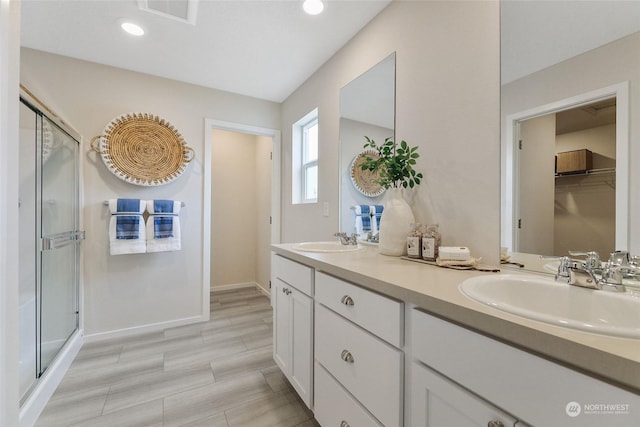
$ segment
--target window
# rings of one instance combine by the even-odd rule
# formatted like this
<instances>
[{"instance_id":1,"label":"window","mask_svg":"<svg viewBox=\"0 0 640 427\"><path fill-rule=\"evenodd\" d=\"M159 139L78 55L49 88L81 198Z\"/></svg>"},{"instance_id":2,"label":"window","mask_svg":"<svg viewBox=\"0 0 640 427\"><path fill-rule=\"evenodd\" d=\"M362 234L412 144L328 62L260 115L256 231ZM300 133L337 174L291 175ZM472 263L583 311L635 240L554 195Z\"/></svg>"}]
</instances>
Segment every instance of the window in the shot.
<instances>
[{"instance_id":1,"label":"window","mask_svg":"<svg viewBox=\"0 0 640 427\"><path fill-rule=\"evenodd\" d=\"M318 113L316 108L313 111L306 115L295 123L292 128L293 142L293 162L292 197L293 203L313 203L317 202L318 185Z\"/></svg>"}]
</instances>

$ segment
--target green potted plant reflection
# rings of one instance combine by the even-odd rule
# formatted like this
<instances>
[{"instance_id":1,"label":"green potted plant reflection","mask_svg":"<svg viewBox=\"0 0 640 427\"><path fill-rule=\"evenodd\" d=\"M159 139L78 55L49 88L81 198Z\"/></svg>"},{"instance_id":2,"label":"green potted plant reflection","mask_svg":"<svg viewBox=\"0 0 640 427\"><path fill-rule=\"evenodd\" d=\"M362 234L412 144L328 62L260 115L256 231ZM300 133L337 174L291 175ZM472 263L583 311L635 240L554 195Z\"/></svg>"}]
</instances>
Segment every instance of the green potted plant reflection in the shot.
<instances>
[{"instance_id":1,"label":"green potted plant reflection","mask_svg":"<svg viewBox=\"0 0 640 427\"><path fill-rule=\"evenodd\" d=\"M418 146L410 147L406 141L402 140L399 146L395 143L391 137L386 138L383 144L378 145L373 139L365 136L367 142L364 146L365 149L369 148L377 152L378 158L371 157L364 154L365 159L361 165L361 169L369 171L372 173L378 173L378 177L374 181L386 189L393 188L412 188L416 185L420 184L423 174L414 170L413 167L420 156L417 152Z\"/></svg>"}]
</instances>

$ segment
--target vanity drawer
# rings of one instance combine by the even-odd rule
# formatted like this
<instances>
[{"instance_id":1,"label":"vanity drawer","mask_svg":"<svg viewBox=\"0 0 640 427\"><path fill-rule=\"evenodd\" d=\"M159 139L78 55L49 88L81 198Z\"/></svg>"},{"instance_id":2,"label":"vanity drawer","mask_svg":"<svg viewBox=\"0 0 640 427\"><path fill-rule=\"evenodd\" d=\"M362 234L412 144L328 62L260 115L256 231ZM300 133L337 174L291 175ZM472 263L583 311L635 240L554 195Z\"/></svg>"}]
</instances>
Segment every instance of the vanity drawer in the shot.
<instances>
[{"instance_id":1,"label":"vanity drawer","mask_svg":"<svg viewBox=\"0 0 640 427\"><path fill-rule=\"evenodd\" d=\"M388 427L402 426L403 390L403 353L395 348L323 306L316 303L315 336L315 359L320 363L366 408L384 425Z\"/></svg>"},{"instance_id":2,"label":"vanity drawer","mask_svg":"<svg viewBox=\"0 0 640 427\"><path fill-rule=\"evenodd\" d=\"M366 427L384 427L345 390L322 366L316 363L315 368L315 378L314 382L315 386L315 399L314 414L317 421L323 426L343 426L347 425L353 427L361 426Z\"/></svg>"},{"instance_id":3,"label":"vanity drawer","mask_svg":"<svg viewBox=\"0 0 640 427\"><path fill-rule=\"evenodd\" d=\"M310 267L288 259L276 254L272 254L272 276L278 278L289 285L290 285L309 296L313 296L313 287L314 269Z\"/></svg>"},{"instance_id":4,"label":"vanity drawer","mask_svg":"<svg viewBox=\"0 0 640 427\"><path fill-rule=\"evenodd\" d=\"M315 276L316 289L315 300L331 309L397 347L402 347L403 331L403 303L378 294L321 272L316 271Z\"/></svg>"}]
</instances>

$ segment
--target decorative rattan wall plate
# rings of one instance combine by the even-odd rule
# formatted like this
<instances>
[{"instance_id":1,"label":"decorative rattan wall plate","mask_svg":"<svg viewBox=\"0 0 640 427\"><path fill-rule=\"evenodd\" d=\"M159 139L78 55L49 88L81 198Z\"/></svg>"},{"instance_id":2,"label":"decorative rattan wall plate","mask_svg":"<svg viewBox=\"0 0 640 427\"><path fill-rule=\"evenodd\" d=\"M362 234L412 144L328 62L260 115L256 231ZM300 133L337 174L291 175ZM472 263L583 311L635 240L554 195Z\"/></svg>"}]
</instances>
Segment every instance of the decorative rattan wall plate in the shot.
<instances>
[{"instance_id":1,"label":"decorative rattan wall plate","mask_svg":"<svg viewBox=\"0 0 640 427\"><path fill-rule=\"evenodd\" d=\"M351 179L354 186L360 193L368 197L376 197L384 193L385 189L375 181L379 176L379 172L373 173L367 170L362 170L361 166L367 156L376 159L379 157L376 151L372 150L365 150L356 156L351 163Z\"/></svg>"},{"instance_id":2,"label":"decorative rattan wall plate","mask_svg":"<svg viewBox=\"0 0 640 427\"><path fill-rule=\"evenodd\" d=\"M166 184L180 177L186 168L187 164L195 157L194 150L187 146L179 132L167 121L155 115L147 113L127 113L113 119L105 128L102 135L95 136L90 143L92 149L101 155L103 161L109 170L119 178L129 183L142 186L154 186Z\"/></svg>"}]
</instances>

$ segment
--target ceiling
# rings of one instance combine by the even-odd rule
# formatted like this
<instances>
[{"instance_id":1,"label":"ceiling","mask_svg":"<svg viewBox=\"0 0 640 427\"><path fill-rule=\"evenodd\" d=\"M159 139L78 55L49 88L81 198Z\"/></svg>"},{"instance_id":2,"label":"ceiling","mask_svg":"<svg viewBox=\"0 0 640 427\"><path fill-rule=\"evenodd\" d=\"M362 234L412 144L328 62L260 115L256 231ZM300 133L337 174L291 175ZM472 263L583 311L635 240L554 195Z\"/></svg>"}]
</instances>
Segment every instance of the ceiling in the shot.
<instances>
[{"instance_id":1,"label":"ceiling","mask_svg":"<svg viewBox=\"0 0 640 427\"><path fill-rule=\"evenodd\" d=\"M302 12L302 0L21 0L21 45L31 48L276 102L284 100L385 7L393 0L327 0L324 12L316 17ZM581 1L501 0L501 79L504 84L629 34L640 30L640 0L597 0ZM148 2L180 10L175 4L190 1L196 5L195 25L141 9L138 5ZM146 29L147 35L138 38L127 35L118 26L123 18L133 19Z\"/></svg>"},{"instance_id":2,"label":"ceiling","mask_svg":"<svg viewBox=\"0 0 640 427\"><path fill-rule=\"evenodd\" d=\"M53 53L276 102L282 102L381 11L392 0L328 0L321 15L312 16L302 12L302 0L200 0L194 3L197 8L194 24L139 8L139 0L21 0L21 44L26 47ZM119 22L125 18L134 20L147 31L143 37L131 37L120 29ZM156 4L171 7L187 0L149 0Z\"/></svg>"}]
</instances>

